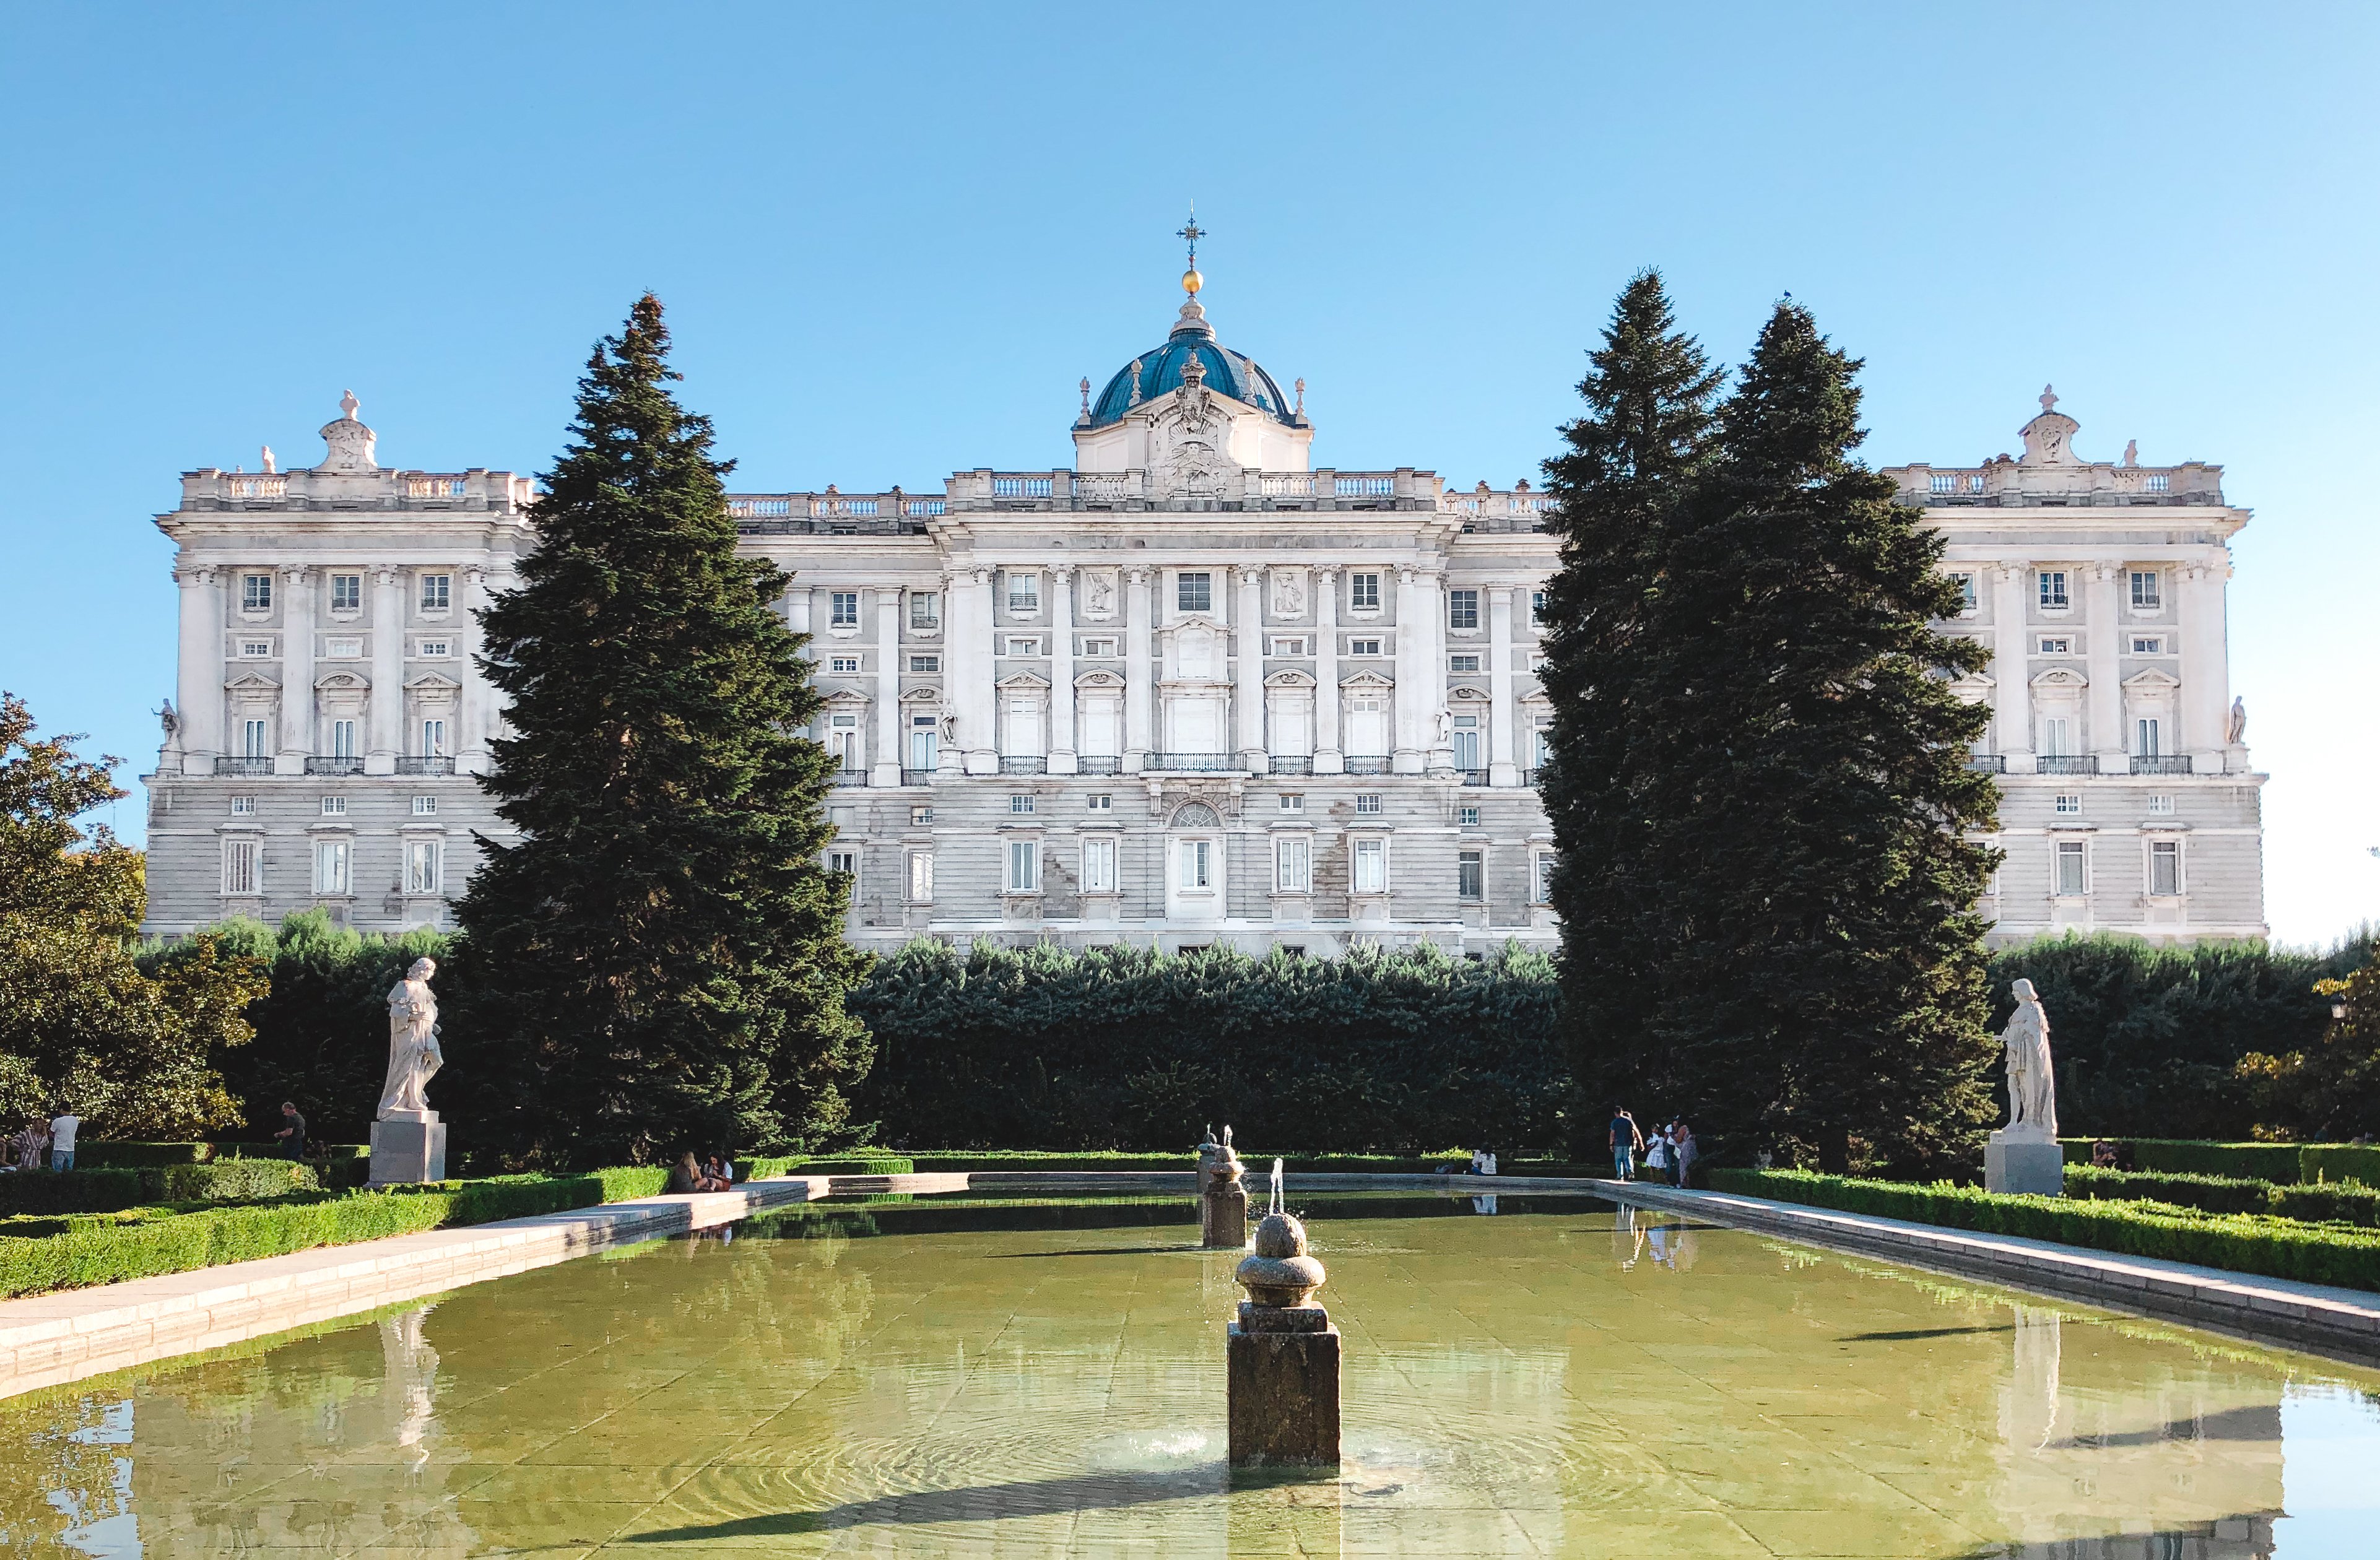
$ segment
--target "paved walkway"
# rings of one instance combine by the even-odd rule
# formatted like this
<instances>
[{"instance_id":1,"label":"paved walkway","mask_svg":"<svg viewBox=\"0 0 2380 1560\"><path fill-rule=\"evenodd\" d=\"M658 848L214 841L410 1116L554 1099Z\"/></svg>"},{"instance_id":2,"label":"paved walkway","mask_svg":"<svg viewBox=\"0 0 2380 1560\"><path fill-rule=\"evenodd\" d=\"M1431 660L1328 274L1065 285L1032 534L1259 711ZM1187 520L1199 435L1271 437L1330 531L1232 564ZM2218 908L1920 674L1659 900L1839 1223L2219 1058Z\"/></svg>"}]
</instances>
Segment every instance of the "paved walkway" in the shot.
<instances>
[{"instance_id":1,"label":"paved walkway","mask_svg":"<svg viewBox=\"0 0 2380 1560\"><path fill-rule=\"evenodd\" d=\"M844 1193L990 1191L1190 1191L1193 1172L1001 1172L792 1177L752 1182L731 1192L651 1198L484 1225L338 1246L149 1279L0 1302L0 1397L326 1321L622 1245L731 1222L769 1208ZM2380 1362L2380 1294L1827 1210L1750 1197L1600 1179L1288 1173L1289 1191L1423 1191L1457 1194L1586 1194L2080 1300L2363 1362Z\"/></svg>"}]
</instances>

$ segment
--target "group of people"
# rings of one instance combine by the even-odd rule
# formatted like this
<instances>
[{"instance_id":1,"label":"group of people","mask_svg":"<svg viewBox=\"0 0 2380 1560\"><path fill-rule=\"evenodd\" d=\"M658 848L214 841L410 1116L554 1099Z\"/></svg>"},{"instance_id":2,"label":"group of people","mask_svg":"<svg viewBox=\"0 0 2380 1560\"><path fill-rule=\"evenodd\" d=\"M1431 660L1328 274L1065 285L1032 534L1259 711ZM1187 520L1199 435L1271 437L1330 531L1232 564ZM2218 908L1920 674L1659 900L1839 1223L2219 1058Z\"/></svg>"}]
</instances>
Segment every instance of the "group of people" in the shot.
<instances>
[{"instance_id":1,"label":"group of people","mask_svg":"<svg viewBox=\"0 0 2380 1560\"><path fill-rule=\"evenodd\" d=\"M1637 1179L1639 1164L1649 1178L1666 1179L1677 1187L1687 1187L1692 1165L1699 1153L1691 1127L1680 1117L1664 1126L1656 1124L1648 1135L1625 1107L1615 1106L1608 1133L1616 1178L1623 1181Z\"/></svg>"},{"instance_id":2,"label":"group of people","mask_svg":"<svg viewBox=\"0 0 2380 1560\"><path fill-rule=\"evenodd\" d=\"M732 1191L735 1173L731 1160L716 1150L701 1160L690 1150L684 1153L671 1172L666 1189L668 1193L679 1194Z\"/></svg>"},{"instance_id":3,"label":"group of people","mask_svg":"<svg viewBox=\"0 0 2380 1560\"><path fill-rule=\"evenodd\" d=\"M0 1161L0 1172L34 1171L46 1167L58 1172L74 1168L77 1138L82 1119L63 1107L55 1117L45 1120L37 1117L28 1120L20 1130L6 1140L5 1161Z\"/></svg>"}]
</instances>

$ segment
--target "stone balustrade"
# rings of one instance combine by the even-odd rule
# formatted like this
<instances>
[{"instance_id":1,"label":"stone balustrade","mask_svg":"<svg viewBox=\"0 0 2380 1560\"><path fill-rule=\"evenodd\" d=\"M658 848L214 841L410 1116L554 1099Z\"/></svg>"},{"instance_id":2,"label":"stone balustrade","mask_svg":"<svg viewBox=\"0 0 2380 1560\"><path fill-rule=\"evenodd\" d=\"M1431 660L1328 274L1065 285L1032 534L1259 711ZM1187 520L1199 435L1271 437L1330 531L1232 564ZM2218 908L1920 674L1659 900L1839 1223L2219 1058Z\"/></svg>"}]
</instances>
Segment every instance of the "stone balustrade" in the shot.
<instances>
[{"instance_id":1,"label":"stone balustrade","mask_svg":"<svg viewBox=\"0 0 2380 1560\"><path fill-rule=\"evenodd\" d=\"M1929 506L1984 505L2060 505L2222 504L2221 466L2199 462L2155 467L2113 463L2060 462L2037 464L2004 458L1973 467L1937 466L1925 463L1882 468L1896 482L1904 502Z\"/></svg>"},{"instance_id":2,"label":"stone balustrade","mask_svg":"<svg viewBox=\"0 0 2380 1560\"><path fill-rule=\"evenodd\" d=\"M203 466L182 476L183 510L474 510L510 514L521 513L537 496L533 479L509 472L477 468L458 473L382 470L358 473L304 470L265 473L225 472Z\"/></svg>"}]
</instances>

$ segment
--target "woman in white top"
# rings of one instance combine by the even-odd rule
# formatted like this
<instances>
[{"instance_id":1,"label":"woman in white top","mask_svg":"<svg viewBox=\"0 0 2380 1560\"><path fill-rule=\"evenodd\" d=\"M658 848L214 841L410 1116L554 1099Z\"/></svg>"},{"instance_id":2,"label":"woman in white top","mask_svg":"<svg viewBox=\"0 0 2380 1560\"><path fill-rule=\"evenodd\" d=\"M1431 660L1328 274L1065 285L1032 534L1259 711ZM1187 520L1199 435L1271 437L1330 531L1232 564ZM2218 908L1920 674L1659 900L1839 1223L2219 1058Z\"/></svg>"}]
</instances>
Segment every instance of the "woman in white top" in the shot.
<instances>
[{"instance_id":1,"label":"woman in white top","mask_svg":"<svg viewBox=\"0 0 2380 1560\"><path fill-rule=\"evenodd\" d=\"M1667 1128L1657 1128L1651 1135L1645 1154L1645 1165L1647 1170L1666 1171L1670 1162L1670 1145Z\"/></svg>"}]
</instances>

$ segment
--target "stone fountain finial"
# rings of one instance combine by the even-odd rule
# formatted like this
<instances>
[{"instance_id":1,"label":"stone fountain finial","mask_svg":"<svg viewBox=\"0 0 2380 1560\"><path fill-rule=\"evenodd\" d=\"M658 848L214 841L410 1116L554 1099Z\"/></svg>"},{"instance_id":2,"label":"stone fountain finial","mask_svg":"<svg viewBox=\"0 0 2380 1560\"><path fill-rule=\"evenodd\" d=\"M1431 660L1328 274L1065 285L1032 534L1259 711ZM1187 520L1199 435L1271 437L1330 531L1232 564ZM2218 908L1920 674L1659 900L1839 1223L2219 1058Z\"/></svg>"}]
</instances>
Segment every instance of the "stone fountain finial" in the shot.
<instances>
[{"instance_id":1,"label":"stone fountain finial","mask_svg":"<svg viewBox=\"0 0 2380 1560\"><path fill-rule=\"evenodd\" d=\"M1229 1462L1235 1466L1260 1463L1335 1465L1341 1461L1342 1335L1313 1298L1327 1277L1323 1264L1309 1253L1304 1224L1279 1206L1275 1207L1258 1224L1252 1252L1236 1266L1235 1278L1248 1292L1226 1335L1229 1378Z\"/></svg>"},{"instance_id":2,"label":"stone fountain finial","mask_svg":"<svg viewBox=\"0 0 2380 1560\"><path fill-rule=\"evenodd\" d=\"M1215 1141L1211 1127L1198 1152L1198 1182L1202 1246L1207 1249L1243 1250L1246 1240L1247 1193L1243 1179L1243 1167L1230 1143L1231 1131L1226 1125L1220 1143Z\"/></svg>"},{"instance_id":3,"label":"stone fountain finial","mask_svg":"<svg viewBox=\"0 0 2380 1560\"><path fill-rule=\"evenodd\" d=\"M1310 1297L1320 1288L1327 1276L1324 1264L1308 1253L1307 1237L1301 1220L1279 1211L1268 1213L1257 1227L1253 1253L1240 1262L1234 1278L1248 1291L1250 1306L1272 1308L1296 1308L1307 1306Z\"/></svg>"}]
</instances>

